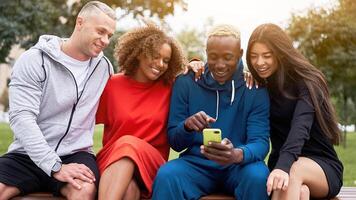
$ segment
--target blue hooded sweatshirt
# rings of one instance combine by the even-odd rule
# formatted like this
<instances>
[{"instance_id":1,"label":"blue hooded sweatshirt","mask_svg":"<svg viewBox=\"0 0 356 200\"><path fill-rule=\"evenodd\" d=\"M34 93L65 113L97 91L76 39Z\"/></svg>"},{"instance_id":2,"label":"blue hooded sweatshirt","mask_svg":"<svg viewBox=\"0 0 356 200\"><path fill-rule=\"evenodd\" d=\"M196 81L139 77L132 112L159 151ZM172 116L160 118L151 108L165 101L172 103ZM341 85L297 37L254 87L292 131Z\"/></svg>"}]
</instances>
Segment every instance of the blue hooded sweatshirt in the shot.
<instances>
[{"instance_id":1,"label":"blue hooded sweatshirt","mask_svg":"<svg viewBox=\"0 0 356 200\"><path fill-rule=\"evenodd\" d=\"M205 72L197 82L194 81L194 73L191 72L186 75L182 75L177 78L173 87L168 124L168 137L170 145L175 151L181 151L187 149L179 156L189 159L201 159L201 164L207 166L213 166L218 167L218 164L207 159L200 151L200 147L203 143L202 133L193 131L189 133L184 127L184 123L187 118L200 111L203 111L210 116L216 119L216 122L209 125L213 128L220 128L222 131L222 138L228 138L233 144L235 149L237 147L243 149L243 160L241 164L245 164L263 160L267 154L269 149L269 98L266 88L254 89L249 90L245 85L243 74L243 65L241 60L237 65L232 78L223 84L219 84L212 76L207 65L205 67Z\"/></svg>"}]
</instances>

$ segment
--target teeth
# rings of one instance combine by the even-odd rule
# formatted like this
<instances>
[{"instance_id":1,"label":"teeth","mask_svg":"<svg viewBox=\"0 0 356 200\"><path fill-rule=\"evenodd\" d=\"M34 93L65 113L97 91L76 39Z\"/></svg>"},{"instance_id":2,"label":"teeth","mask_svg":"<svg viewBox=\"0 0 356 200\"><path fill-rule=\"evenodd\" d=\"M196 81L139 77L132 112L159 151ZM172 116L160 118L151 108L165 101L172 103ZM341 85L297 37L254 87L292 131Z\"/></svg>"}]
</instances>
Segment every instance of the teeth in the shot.
<instances>
[{"instance_id":1,"label":"teeth","mask_svg":"<svg viewBox=\"0 0 356 200\"><path fill-rule=\"evenodd\" d=\"M160 73L160 70L153 68L152 67L152 71L155 73Z\"/></svg>"},{"instance_id":2,"label":"teeth","mask_svg":"<svg viewBox=\"0 0 356 200\"><path fill-rule=\"evenodd\" d=\"M226 73L224 72L216 72L217 75L224 75Z\"/></svg>"},{"instance_id":3,"label":"teeth","mask_svg":"<svg viewBox=\"0 0 356 200\"><path fill-rule=\"evenodd\" d=\"M267 68L258 68L257 70L261 72L263 72L269 69Z\"/></svg>"}]
</instances>

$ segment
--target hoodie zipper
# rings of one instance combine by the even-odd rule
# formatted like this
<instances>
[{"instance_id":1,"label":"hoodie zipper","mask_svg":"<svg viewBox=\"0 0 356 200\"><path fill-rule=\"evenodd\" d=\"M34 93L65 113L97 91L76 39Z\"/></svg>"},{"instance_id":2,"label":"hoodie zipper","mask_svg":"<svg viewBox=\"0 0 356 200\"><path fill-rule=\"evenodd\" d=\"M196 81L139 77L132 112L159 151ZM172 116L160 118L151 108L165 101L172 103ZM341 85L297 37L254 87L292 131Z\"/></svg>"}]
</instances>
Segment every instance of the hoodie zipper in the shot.
<instances>
[{"instance_id":1,"label":"hoodie zipper","mask_svg":"<svg viewBox=\"0 0 356 200\"><path fill-rule=\"evenodd\" d=\"M71 75L74 81L76 89L77 99L76 103L74 104L72 108L71 113L67 127L65 133L58 142L55 149L56 153L59 147L59 146L63 140L67 135L70 129L71 124L73 119L74 113L81 97L84 92L86 86L89 81L89 80L97 68L101 61L101 58L94 68L92 72L87 79L85 83L82 91L79 97L78 96L78 86L75 78L73 74L69 69L65 67L65 68Z\"/></svg>"},{"instance_id":2,"label":"hoodie zipper","mask_svg":"<svg viewBox=\"0 0 356 200\"><path fill-rule=\"evenodd\" d=\"M63 135L57 144L57 145L55 149L56 153L58 149L60 144L67 134L68 134L73 117L74 113L74 112L76 108L77 103L73 105L69 121L67 127L65 134Z\"/></svg>"}]
</instances>

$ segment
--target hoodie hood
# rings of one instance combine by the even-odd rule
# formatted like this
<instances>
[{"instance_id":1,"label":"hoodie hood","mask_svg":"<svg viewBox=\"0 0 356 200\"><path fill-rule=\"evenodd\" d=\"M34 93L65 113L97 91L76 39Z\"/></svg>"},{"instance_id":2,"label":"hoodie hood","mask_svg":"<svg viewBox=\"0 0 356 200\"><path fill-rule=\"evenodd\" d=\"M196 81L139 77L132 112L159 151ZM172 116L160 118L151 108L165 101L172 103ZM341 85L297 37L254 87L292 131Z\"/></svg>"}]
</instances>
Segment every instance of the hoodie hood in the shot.
<instances>
[{"instance_id":1,"label":"hoodie hood","mask_svg":"<svg viewBox=\"0 0 356 200\"><path fill-rule=\"evenodd\" d=\"M198 84L204 88L211 90L218 91L222 91L226 90L231 91L233 87L236 88L241 87L244 83L243 72L243 68L244 68L242 60L240 58L240 60L236 65L236 69L231 79L227 81L223 84L218 83L213 77L210 71L207 62L205 65L205 72L197 82Z\"/></svg>"},{"instance_id":2,"label":"hoodie hood","mask_svg":"<svg viewBox=\"0 0 356 200\"><path fill-rule=\"evenodd\" d=\"M61 61L62 59L61 48L61 44L64 40L65 41L69 39L64 39L57 36L51 35L41 35L39 39L35 46L34 46L30 48L37 49L38 49L45 53L54 60L64 65ZM100 60L103 56L103 52L102 52L96 57L91 58L91 66L96 65Z\"/></svg>"},{"instance_id":3,"label":"hoodie hood","mask_svg":"<svg viewBox=\"0 0 356 200\"><path fill-rule=\"evenodd\" d=\"M234 103L235 97L235 90L244 85L243 70L244 67L241 59L237 62L236 67L236 69L231 79L227 81L223 84L218 83L213 77L212 74L209 69L208 64L205 65L205 72L197 82L197 84L206 89L211 90L216 92L216 114L215 119L218 120L219 114L220 97L220 93L226 91L230 93L231 93L230 98L230 106Z\"/></svg>"}]
</instances>

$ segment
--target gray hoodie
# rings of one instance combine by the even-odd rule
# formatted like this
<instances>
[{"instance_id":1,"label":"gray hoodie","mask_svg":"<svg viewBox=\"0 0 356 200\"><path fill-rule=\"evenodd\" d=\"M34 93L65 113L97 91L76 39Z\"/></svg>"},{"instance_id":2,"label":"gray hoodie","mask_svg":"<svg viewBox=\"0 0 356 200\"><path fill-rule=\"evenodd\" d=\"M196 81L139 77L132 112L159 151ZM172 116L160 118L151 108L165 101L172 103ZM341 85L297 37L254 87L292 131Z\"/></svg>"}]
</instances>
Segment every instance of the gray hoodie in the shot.
<instances>
[{"instance_id":1,"label":"gray hoodie","mask_svg":"<svg viewBox=\"0 0 356 200\"><path fill-rule=\"evenodd\" d=\"M61 62L60 44L63 39L55 36L44 35L40 37L39 41L35 46L23 53L14 65L11 80L9 87L10 109L10 126L14 133L14 141L9 147L8 152L15 152L29 155L36 165L41 168L44 172L50 176L52 168L57 161L61 162L60 156L68 155L81 151L92 153L93 137L95 122L95 115L97 108L99 99L107 81L112 72L112 67L109 61L104 57L102 53L97 57L91 59L89 66L89 73L82 93L78 95L78 87L73 75Z\"/></svg>"}]
</instances>

